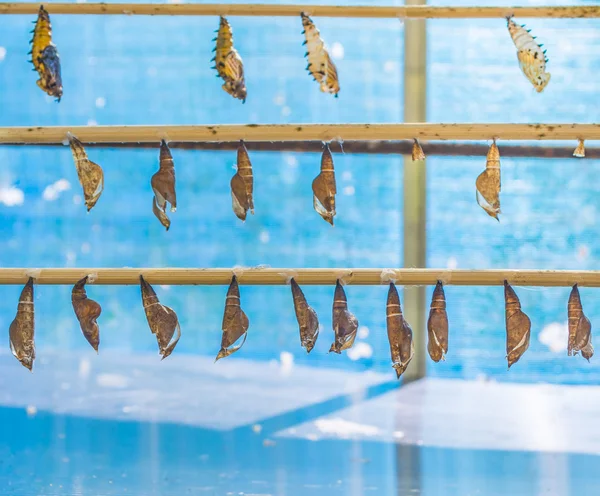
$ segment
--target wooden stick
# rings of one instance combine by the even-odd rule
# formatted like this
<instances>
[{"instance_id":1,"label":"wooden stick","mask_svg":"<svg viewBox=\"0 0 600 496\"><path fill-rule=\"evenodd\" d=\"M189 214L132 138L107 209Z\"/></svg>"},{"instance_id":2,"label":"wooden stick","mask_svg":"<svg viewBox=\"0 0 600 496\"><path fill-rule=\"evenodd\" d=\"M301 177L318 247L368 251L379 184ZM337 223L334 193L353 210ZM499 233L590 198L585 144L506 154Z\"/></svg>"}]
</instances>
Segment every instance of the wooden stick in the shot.
<instances>
[{"instance_id":1,"label":"wooden stick","mask_svg":"<svg viewBox=\"0 0 600 496\"><path fill-rule=\"evenodd\" d=\"M179 285L228 285L234 272L240 284L249 285L286 285L289 277L293 276L300 285L334 285L337 279L341 278L349 285L379 285L388 283L390 273L398 285L435 285L439 279L447 285L488 286L501 285L506 278L514 286L571 286L577 282L580 286L600 287L600 271L540 270L480 270L408 269L392 269L343 268L328 269L312 268L267 268L258 267L229 269L223 268L208 269L180 268L53 268L37 269L15 268L0 268L0 285L20 285L25 283L30 275L39 284L62 285L71 285L87 275L91 275L89 284L116 285L138 285L140 273L150 284Z\"/></svg>"},{"instance_id":2,"label":"wooden stick","mask_svg":"<svg viewBox=\"0 0 600 496\"><path fill-rule=\"evenodd\" d=\"M253 4L170 4L104 3L46 3L45 8L51 14L134 15L180 15L213 16L223 15L232 16L299 16L301 12L317 17L392 18L500 18L513 14L518 18L532 17L541 18L600 18L600 6L546 6L524 7L483 7L473 6L469 7L435 6L352 6ZM39 3L0 3L0 14L37 14L39 7Z\"/></svg>"},{"instance_id":3,"label":"wooden stick","mask_svg":"<svg viewBox=\"0 0 600 496\"><path fill-rule=\"evenodd\" d=\"M455 124L433 123L404 123L400 124L273 124L219 125L107 126L0 127L0 143L13 144L33 144L66 143L66 135L70 130L81 142L147 142L158 143L162 139L169 141L218 142L243 140L247 141L362 140L391 140L419 138L425 140L488 140L495 138L502 140L576 140L580 138L587 140L600 140L600 124Z\"/></svg>"}]
</instances>

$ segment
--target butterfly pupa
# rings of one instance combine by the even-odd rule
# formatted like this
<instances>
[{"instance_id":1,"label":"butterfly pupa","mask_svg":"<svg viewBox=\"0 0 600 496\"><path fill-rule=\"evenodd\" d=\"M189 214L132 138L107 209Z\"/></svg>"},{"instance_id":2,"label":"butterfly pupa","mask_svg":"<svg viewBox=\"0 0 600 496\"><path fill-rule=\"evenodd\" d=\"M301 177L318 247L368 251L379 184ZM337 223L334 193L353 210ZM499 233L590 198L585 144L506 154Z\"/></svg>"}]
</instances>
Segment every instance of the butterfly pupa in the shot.
<instances>
[{"instance_id":1,"label":"butterfly pupa","mask_svg":"<svg viewBox=\"0 0 600 496\"><path fill-rule=\"evenodd\" d=\"M320 174L314 179L312 184L313 196L313 205L316 212L326 221L333 226L336 213L335 206L336 185L333 159L330 150L329 145L325 143L325 148L322 155Z\"/></svg>"},{"instance_id":2,"label":"butterfly pupa","mask_svg":"<svg viewBox=\"0 0 600 496\"><path fill-rule=\"evenodd\" d=\"M592 345L591 324L589 320L583 312L580 296L577 283L573 287L568 300L568 356L573 356L581 352L582 356L588 360L593 356L594 350Z\"/></svg>"},{"instance_id":3,"label":"butterfly pupa","mask_svg":"<svg viewBox=\"0 0 600 496\"><path fill-rule=\"evenodd\" d=\"M171 206L170 211L175 213L177 205L175 186L175 173L174 162L169 148L165 140L161 141L159 160L159 170L151 177L151 186L154 194L153 205L153 212L168 232L171 223L166 213L167 205L167 201Z\"/></svg>"},{"instance_id":4,"label":"butterfly pupa","mask_svg":"<svg viewBox=\"0 0 600 496\"><path fill-rule=\"evenodd\" d=\"M432 297L429 316L427 324L428 334L428 353L433 361L438 362L445 359L448 349L448 336L449 334L445 295L442 282L438 281L434 290Z\"/></svg>"},{"instance_id":5,"label":"butterfly pupa","mask_svg":"<svg viewBox=\"0 0 600 496\"><path fill-rule=\"evenodd\" d=\"M253 190L253 174L252 165L246 148L242 140L238 146L237 155L237 173L232 177L230 185L231 187L232 205L234 213L240 220L245 221L248 209L254 215Z\"/></svg>"},{"instance_id":6,"label":"butterfly pupa","mask_svg":"<svg viewBox=\"0 0 600 496\"><path fill-rule=\"evenodd\" d=\"M293 277L290 281L296 317L299 327L301 346L305 348L308 354L314 348L319 332L319 324L318 317L314 309L308 305L304 293L296 282Z\"/></svg>"},{"instance_id":7,"label":"butterfly pupa","mask_svg":"<svg viewBox=\"0 0 600 496\"><path fill-rule=\"evenodd\" d=\"M339 280L337 280L334 295L332 319L334 334L334 341L329 351L339 354L343 351L352 347L354 343L358 329L359 323L355 316L348 310L347 300L345 292Z\"/></svg>"},{"instance_id":8,"label":"butterfly pupa","mask_svg":"<svg viewBox=\"0 0 600 496\"><path fill-rule=\"evenodd\" d=\"M336 66L332 61L330 56L317 28L309 16L305 13L301 13L302 24L304 29L303 32L305 39L303 45L306 45L306 50L305 57L307 58L308 64L306 68L310 75L319 83L321 92L334 94L337 99L340 88Z\"/></svg>"},{"instance_id":9,"label":"butterfly pupa","mask_svg":"<svg viewBox=\"0 0 600 496\"><path fill-rule=\"evenodd\" d=\"M245 342L249 325L249 320L245 313L241 308L239 287L236 276L234 275L227 292L223 319L222 324L222 335L221 348L215 360L227 357L239 350Z\"/></svg>"},{"instance_id":10,"label":"butterfly pupa","mask_svg":"<svg viewBox=\"0 0 600 496\"><path fill-rule=\"evenodd\" d=\"M413 143L412 150L412 161L420 161L425 160L426 157L422 148L420 144L416 138L415 138Z\"/></svg>"},{"instance_id":11,"label":"butterfly pupa","mask_svg":"<svg viewBox=\"0 0 600 496\"><path fill-rule=\"evenodd\" d=\"M232 30L226 18L221 15L219 28L217 32L216 44L214 62L218 75L223 79L224 83L222 87L227 93L245 103L247 95L247 91L245 83L243 63L242 59L233 45L233 39Z\"/></svg>"},{"instance_id":12,"label":"butterfly pupa","mask_svg":"<svg viewBox=\"0 0 600 496\"><path fill-rule=\"evenodd\" d=\"M85 204L88 212L93 208L99 199L103 191L104 185L104 176L102 168L97 164L89 160L86 152L81 142L69 132L67 135L78 176L79 181L83 189Z\"/></svg>"},{"instance_id":13,"label":"butterfly pupa","mask_svg":"<svg viewBox=\"0 0 600 496\"><path fill-rule=\"evenodd\" d=\"M578 144L576 148L573 153L573 156L579 158L584 158L585 156L585 147L584 140L579 138L578 143Z\"/></svg>"},{"instance_id":14,"label":"butterfly pupa","mask_svg":"<svg viewBox=\"0 0 600 496\"><path fill-rule=\"evenodd\" d=\"M508 368L518 361L528 348L530 341L530 333L531 323L529 317L522 311L519 299L514 291L505 279L504 283L505 305L506 333L506 347Z\"/></svg>"},{"instance_id":15,"label":"butterfly pupa","mask_svg":"<svg viewBox=\"0 0 600 496\"><path fill-rule=\"evenodd\" d=\"M401 307L398 292L394 283L390 281L386 309L387 331L392 362L392 366L395 370L398 378L404 373L414 355L414 350L413 335L411 327L404 318Z\"/></svg>"},{"instance_id":16,"label":"butterfly pupa","mask_svg":"<svg viewBox=\"0 0 600 496\"><path fill-rule=\"evenodd\" d=\"M169 356L175 348L181 336L180 326L176 313L170 308L161 304L152 286L140 274L140 281L142 301L148 324L151 331L156 337L159 348L159 353L163 360ZM176 338L172 338L177 332Z\"/></svg>"},{"instance_id":17,"label":"butterfly pupa","mask_svg":"<svg viewBox=\"0 0 600 496\"><path fill-rule=\"evenodd\" d=\"M95 301L88 298L86 293L85 286L88 280L88 275L77 282L72 289L72 305L76 316L79 322L83 334L85 338L97 353L98 352L99 342L99 327L97 320L101 313L101 306Z\"/></svg>"},{"instance_id":18,"label":"butterfly pupa","mask_svg":"<svg viewBox=\"0 0 600 496\"><path fill-rule=\"evenodd\" d=\"M512 18L512 16L507 16L507 26L511 37L517 49L517 55L520 67L523 73L532 84L537 92L542 92L549 82L551 77L550 73L546 72L546 64L548 60L546 56L546 51L542 49L542 45L538 44L524 25L517 25Z\"/></svg>"},{"instance_id":19,"label":"butterfly pupa","mask_svg":"<svg viewBox=\"0 0 600 496\"><path fill-rule=\"evenodd\" d=\"M35 357L34 328L34 299L33 278L29 277L28 281L22 291L20 295L16 317L12 322L9 329L10 348L13 355L25 367L31 371Z\"/></svg>"},{"instance_id":20,"label":"butterfly pupa","mask_svg":"<svg viewBox=\"0 0 600 496\"><path fill-rule=\"evenodd\" d=\"M498 148L494 140L488 151L486 159L486 169L476 178L476 199L479 206L490 216L499 221L500 207L500 199L499 197L501 189L500 166L500 156Z\"/></svg>"},{"instance_id":21,"label":"butterfly pupa","mask_svg":"<svg viewBox=\"0 0 600 496\"><path fill-rule=\"evenodd\" d=\"M39 76L37 83L38 87L50 96L56 97L59 102L63 93L60 60L57 48L52 41L52 30L49 15L42 5L39 10L37 20L33 32L33 37L31 41L32 47L31 52L33 65Z\"/></svg>"}]
</instances>

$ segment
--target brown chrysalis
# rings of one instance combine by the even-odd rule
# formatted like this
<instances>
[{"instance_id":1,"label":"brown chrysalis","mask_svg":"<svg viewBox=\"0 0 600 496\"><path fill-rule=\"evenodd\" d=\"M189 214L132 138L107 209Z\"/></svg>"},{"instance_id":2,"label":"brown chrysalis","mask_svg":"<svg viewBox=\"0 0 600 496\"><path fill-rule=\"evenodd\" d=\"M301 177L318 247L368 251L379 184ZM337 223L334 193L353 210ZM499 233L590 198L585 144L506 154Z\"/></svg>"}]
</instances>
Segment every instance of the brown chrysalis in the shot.
<instances>
[{"instance_id":1,"label":"brown chrysalis","mask_svg":"<svg viewBox=\"0 0 600 496\"><path fill-rule=\"evenodd\" d=\"M313 195L313 204L314 208L321 216L325 220L332 225L334 224L333 218L336 214L335 207L336 186L333 160L330 150L329 145L325 143L325 148L322 155L321 162L321 172L313 181L312 185Z\"/></svg>"},{"instance_id":2,"label":"brown chrysalis","mask_svg":"<svg viewBox=\"0 0 600 496\"><path fill-rule=\"evenodd\" d=\"M31 371L35 357L34 328L34 301L33 278L29 277L28 281L22 291L19 299L17 313L9 328L10 348L12 353L20 362L25 367Z\"/></svg>"},{"instance_id":3,"label":"brown chrysalis","mask_svg":"<svg viewBox=\"0 0 600 496\"><path fill-rule=\"evenodd\" d=\"M581 352L582 356L589 361L593 355L594 351L592 344L591 328L591 324L589 320L583 312L580 296L577 283L573 287L568 300L568 329L569 333L568 342L568 356L573 356Z\"/></svg>"},{"instance_id":4,"label":"brown chrysalis","mask_svg":"<svg viewBox=\"0 0 600 496\"><path fill-rule=\"evenodd\" d=\"M237 152L237 172L232 178L230 183L231 187L232 204L234 212L240 220L245 221L248 209L254 215L253 190L253 174L252 165L250 161L248 153L243 141L240 141Z\"/></svg>"},{"instance_id":5,"label":"brown chrysalis","mask_svg":"<svg viewBox=\"0 0 600 496\"><path fill-rule=\"evenodd\" d=\"M413 143L412 152L412 161L420 161L425 160L426 157L422 148L420 144L416 138L415 138Z\"/></svg>"},{"instance_id":6,"label":"brown chrysalis","mask_svg":"<svg viewBox=\"0 0 600 496\"><path fill-rule=\"evenodd\" d=\"M337 99L340 88L339 80L336 67L331 58L317 28L311 18L305 13L301 13L303 32L305 39L303 43L306 47L306 51L305 56L308 62L306 69L315 81L319 83L321 92L334 94Z\"/></svg>"},{"instance_id":7,"label":"brown chrysalis","mask_svg":"<svg viewBox=\"0 0 600 496\"><path fill-rule=\"evenodd\" d=\"M528 348L530 341L530 333L531 323L529 317L522 311L519 299L509 283L505 279L504 283L505 303L506 335L507 335L506 346L508 368L518 361Z\"/></svg>"},{"instance_id":8,"label":"brown chrysalis","mask_svg":"<svg viewBox=\"0 0 600 496\"><path fill-rule=\"evenodd\" d=\"M500 167L500 156L498 148L494 140L488 151L486 161L486 170L479 175L476 181L476 198L477 202L485 211L489 215L499 221L500 207L500 200L499 195L501 190Z\"/></svg>"},{"instance_id":9,"label":"brown chrysalis","mask_svg":"<svg viewBox=\"0 0 600 496\"><path fill-rule=\"evenodd\" d=\"M166 214L167 202L171 204L171 212L175 212L177 207L175 184L175 173L174 162L169 148L165 140L161 140L159 163L159 170L151 177L151 186L154 193L153 206L153 212L168 232L170 225L170 220Z\"/></svg>"},{"instance_id":10,"label":"brown chrysalis","mask_svg":"<svg viewBox=\"0 0 600 496\"><path fill-rule=\"evenodd\" d=\"M234 274L227 293L225 307L222 325L222 335L221 348L215 360L227 357L239 350L245 342L249 325L249 319L241 308L240 303L240 293L237 278ZM239 345L234 344L240 340L244 336Z\"/></svg>"},{"instance_id":11,"label":"brown chrysalis","mask_svg":"<svg viewBox=\"0 0 600 496\"><path fill-rule=\"evenodd\" d=\"M83 189L85 203L88 212L94 207L103 192L104 184L104 176L102 168L97 164L89 160L86 152L81 142L69 132L67 135L78 175L79 181Z\"/></svg>"},{"instance_id":12,"label":"brown chrysalis","mask_svg":"<svg viewBox=\"0 0 600 496\"><path fill-rule=\"evenodd\" d=\"M332 319L335 338L329 352L334 352L338 354L352 347L355 340L359 324L357 318L348 310L346 294L338 278L336 282L336 286L334 294L333 311L333 317Z\"/></svg>"},{"instance_id":13,"label":"brown chrysalis","mask_svg":"<svg viewBox=\"0 0 600 496\"><path fill-rule=\"evenodd\" d=\"M303 346L309 354L314 347L319 333L319 324L318 317L313 308L309 306L301 289L293 277L290 281L296 316L298 323L302 348Z\"/></svg>"},{"instance_id":14,"label":"brown chrysalis","mask_svg":"<svg viewBox=\"0 0 600 496\"><path fill-rule=\"evenodd\" d=\"M573 156L579 158L584 158L585 156L585 144L583 139L578 139L578 144L576 148L573 153Z\"/></svg>"},{"instance_id":15,"label":"brown chrysalis","mask_svg":"<svg viewBox=\"0 0 600 496\"><path fill-rule=\"evenodd\" d=\"M85 286L88 280L88 275L75 284L72 290L72 302L73 308L80 325L83 335L96 352L98 352L99 342L99 327L97 320L101 313L101 306L95 301L88 298L86 293Z\"/></svg>"},{"instance_id":16,"label":"brown chrysalis","mask_svg":"<svg viewBox=\"0 0 600 496\"><path fill-rule=\"evenodd\" d=\"M159 352L163 360L171 354L175 348L181 336L180 325L176 313L170 308L161 304L155 292L150 284L140 274L140 280L142 299L144 309L151 332L156 336L159 348ZM177 336L173 339L176 330Z\"/></svg>"},{"instance_id":17,"label":"brown chrysalis","mask_svg":"<svg viewBox=\"0 0 600 496\"><path fill-rule=\"evenodd\" d=\"M404 373L414 355L414 349L412 329L403 316L398 292L394 283L390 281L386 308L387 330L392 362L392 366L395 370L398 378Z\"/></svg>"},{"instance_id":18,"label":"brown chrysalis","mask_svg":"<svg viewBox=\"0 0 600 496\"><path fill-rule=\"evenodd\" d=\"M430 356L433 361L438 362L441 360L445 360L445 356L448 350L448 319L446 309L446 304L445 295L442 282L438 281L434 290L432 297L429 316L427 325L428 333L428 351Z\"/></svg>"}]
</instances>

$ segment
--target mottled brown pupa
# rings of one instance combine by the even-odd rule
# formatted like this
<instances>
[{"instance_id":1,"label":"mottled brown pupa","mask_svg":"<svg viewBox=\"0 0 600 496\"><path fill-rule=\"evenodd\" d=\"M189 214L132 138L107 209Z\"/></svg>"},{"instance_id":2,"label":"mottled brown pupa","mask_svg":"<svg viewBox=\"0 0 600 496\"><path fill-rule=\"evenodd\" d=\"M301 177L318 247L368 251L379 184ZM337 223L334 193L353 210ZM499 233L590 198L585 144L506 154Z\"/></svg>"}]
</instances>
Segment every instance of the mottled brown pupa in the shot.
<instances>
[{"instance_id":1,"label":"mottled brown pupa","mask_svg":"<svg viewBox=\"0 0 600 496\"><path fill-rule=\"evenodd\" d=\"M99 342L99 327L97 320L101 313L101 306L95 301L88 298L86 293L85 286L88 280L88 275L77 282L72 289L72 305L75 313L80 325L83 335L96 352L98 352Z\"/></svg>"},{"instance_id":2,"label":"mottled brown pupa","mask_svg":"<svg viewBox=\"0 0 600 496\"><path fill-rule=\"evenodd\" d=\"M329 351L339 354L343 351L352 347L355 340L359 323L355 316L348 310L346 294L338 278L336 282L336 286L334 294L333 311L333 315L332 320L335 339Z\"/></svg>"},{"instance_id":3,"label":"mottled brown pupa","mask_svg":"<svg viewBox=\"0 0 600 496\"><path fill-rule=\"evenodd\" d=\"M333 160L328 143L326 144L321 159L321 172L313 181L312 185L313 195L313 204L314 208L321 216L325 220L332 225L334 224L333 218L336 214L335 205L336 186Z\"/></svg>"},{"instance_id":4,"label":"mottled brown pupa","mask_svg":"<svg viewBox=\"0 0 600 496\"><path fill-rule=\"evenodd\" d=\"M420 161L425 160L426 157L422 148L420 144L416 138L415 138L413 143L412 152L412 161Z\"/></svg>"},{"instance_id":5,"label":"mottled brown pupa","mask_svg":"<svg viewBox=\"0 0 600 496\"><path fill-rule=\"evenodd\" d=\"M300 335L301 345L305 348L308 354L314 348L319 332L319 324L318 317L314 309L308 305L304 294L296 282L293 277L290 282L296 316L298 322Z\"/></svg>"},{"instance_id":6,"label":"mottled brown pupa","mask_svg":"<svg viewBox=\"0 0 600 496\"><path fill-rule=\"evenodd\" d=\"M568 329L569 333L568 342L568 356L573 356L581 352L582 356L589 361L593 355L594 351L592 344L591 324L589 320L583 312L580 296L577 284L575 284L572 289L568 302Z\"/></svg>"},{"instance_id":7,"label":"mottled brown pupa","mask_svg":"<svg viewBox=\"0 0 600 496\"><path fill-rule=\"evenodd\" d=\"M166 214L167 202L171 204L170 212L176 212L177 204L175 186L175 173L174 162L169 148L165 140L161 140L159 163L159 170L151 177L151 186L154 193L153 206L153 212L164 227L168 230L170 226L170 220Z\"/></svg>"},{"instance_id":8,"label":"mottled brown pupa","mask_svg":"<svg viewBox=\"0 0 600 496\"><path fill-rule=\"evenodd\" d=\"M144 309L151 332L156 336L159 348L159 352L163 360L171 354L175 348L181 336L180 325L176 313L170 308L161 304L155 292L150 284L140 274L140 280L142 299ZM173 339L176 331L178 335Z\"/></svg>"},{"instance_id":9,"label":"mottled brown pupa","mask_svg":"<svg viewBox=\"0 0 600 496\"><path fill-rule=\"evenodd\" d=\"M225 307L222 325L222 335L221 348L215 360L227 357L239 350L245 342L249 325L249 319L241 308L239 287L236 276L234 274L227 293ZM240 340L244 336L239 345L234 344Z\"/></svg>"},{"instance_id":10,"label":"mottled brown pupa","mask_svg":"<svg viewBox=\"0 0 600 496\"><path fill-rule=\"evenodd\" d=\"M9 329L10 348L12 353L20 362L25 367L31 371L35 357L34 328L34 301L33 278L29 277L28 281L22 291L20 295L16 317L12 322Z\"/></svg>"},{"instance_id":11,"label":"mottled brown pupa","mask_svg":"<svg viewBox=\"0 0 600 496\"><path fill-rule=\"evenodd\" d=\"M486 170L479 175L476 181L476 200L480 207L482 207L487 214L499 221L500 207L500 199L499 197L501 189L500 162L500 156L498 148L494 140L488 151L486 161Z\"/></svg>"},{"instance_id":12,"label":"mottled brown pupa","mask_svg":"<svg viewBox=\"0 0 600 496\"><path fill-rule=\"evenodd\" d=\"M530 333L531 323L529 317L522 311L519 299L514 291L505 279L504 283L505 303L506 333L507 337L506 346L508 368L518 361L528 348L530 341Z\"/></svg>"},{"instance_id":13,"label":"mottled brown pupa","mask_svg":"<svg viewBox=\"0 0 600 496\"><path fill-rule=\"evenodd\" d=\"M248 209L254 215L253 190L253 174L252 165L246 148L243 141L240 141L237 152L237 171L231 180L231 191L233 211L240 220L245 221Z\"/></svg>"},{"instance_id":14,"label":"mottled brown pupa","mask_svg":"<svg viewBox=\"0 0 600 496\"><path fill-rule=\"evenodd\" d=\"M394 283L390 281L386 308L387 330L392 362L392 366L395 370L398 378L404 373L414 355L414 347L412 330L408 322L404 319L400 303L398 292Z\"/></svg>"},{"instance_id":15,"label":"mottled brown pupa","mask_svg":"<svg viewBox=\"0 0 600 496\"><path fill-rule=\"evenodd\" d=\"M449 331L445 295L442 282L438 281L434 290L432 297L429 316L427 325L428 333L428 353L433 361L438 362L441 360L445 360L445 356L448 350L448 341Z\"/></svg>"},{"instance_id":16,"label":"mottled brown pupa","mask_svg":"<svg viewBox=\"0 0 600 496\"><path fill-rule=\"evenodd\" d=\"M81 142L69 132L67 135L78 175L79 181L83 189L85 203L88 212L94 207L103 192L104 184L104 176L102 168L97 164L89 160L86 152Z\"/></svg>"},{"instance_id":17,"label":"mottled brown pupa","mask_svg":"<svg viewBox=\"0 0 600 496\"><path fill-rule=\"evenodd\" d=\"M578 144L576 148L573 153L573 156L579 158L584 158L585 156L585 144L583 139L578 139Z\"/></svg>"}]
</instances>

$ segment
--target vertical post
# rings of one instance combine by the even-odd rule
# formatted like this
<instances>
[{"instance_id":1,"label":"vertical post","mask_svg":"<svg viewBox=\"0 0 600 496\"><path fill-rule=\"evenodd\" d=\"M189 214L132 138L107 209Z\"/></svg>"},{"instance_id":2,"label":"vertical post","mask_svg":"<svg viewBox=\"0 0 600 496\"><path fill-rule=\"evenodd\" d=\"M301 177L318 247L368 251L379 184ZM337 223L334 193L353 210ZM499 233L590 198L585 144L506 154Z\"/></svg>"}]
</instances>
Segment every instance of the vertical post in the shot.
<instances>
[{"instance_id":1,"label":"vertical post","mask_svg":"<svg viewBox=\"0 0 600 496\"><path fill-rule=\"evenodd\" d=\"M404 156L404 171L403 194L404 214L403 218L404 228L404 267L421 268L426 266L426 165L424 161L413 162L410 156ZM406 19L404 30L404 122L426 122L426 21L422 19ZM425 320L426 310L425 287L404 288L404 313L413 330L413 339L415 347L415 353L410 365L404 375L405 381L411 381L424 377L426 372L426 324ZM424 5L427 0L406 0L406 5Z\"/></svg>"}]
</instances>

